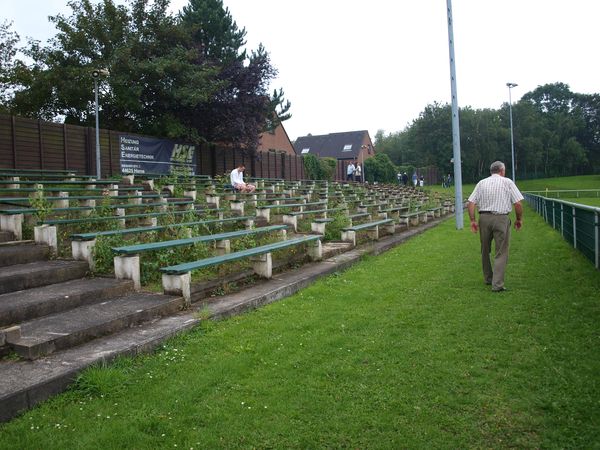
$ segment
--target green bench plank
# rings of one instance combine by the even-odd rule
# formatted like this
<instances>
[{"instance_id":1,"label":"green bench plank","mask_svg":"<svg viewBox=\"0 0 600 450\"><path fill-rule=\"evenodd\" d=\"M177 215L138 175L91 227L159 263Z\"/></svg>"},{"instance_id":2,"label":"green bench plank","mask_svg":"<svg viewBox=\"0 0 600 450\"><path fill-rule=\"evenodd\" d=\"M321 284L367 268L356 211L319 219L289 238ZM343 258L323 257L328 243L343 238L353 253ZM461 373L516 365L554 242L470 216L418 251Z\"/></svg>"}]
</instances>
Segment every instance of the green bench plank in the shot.
<instances>
[{"instance_id":1,"label":"green bench plank","mask_svg":"<svg viewBox=\"0 0 600 450\"><path fill-rule=\"evenodd\" d=\"M148 251L158 250L180 246L189 245L200 242L206 242L222 240L250 235L282 230L286 229L287 225L274 225L257 228L239 230L209 235L197 236L190 238L156 242L117 247L111 249L118 254L126 254L130 255Z\"/></svg>"},{"instance_id":2,"label":"green bench plank","mask_svg":"<svg viewBox=\"0 0 600 450\"><path fill-rule=\"evenodd\" d=\"M279 242L240 251L186 263L160 268L161 271L168 274L181 274L193 271L201 268L241 259L252 256L260 255L296 245L322 239L320 235L308 235Z\"/></svg>"},{"instance_id":3,"label":"green bench plank","mask_svg":"<svg viewBox=\"0 0 600 450\"><path fill-rule=\"evenodd\" d=\"M218 209L196 209L180 211L159 212L132 214L121 216L97 217L89 217L78 219L51 219L41 222L41 224L51 225L72 224L108 221L137 219L142 218L159 217L167 215L180 215L190 213L201 215L208 212L220 212L224 211L223 207Z\"/></svg>"},{"instance_id":4,"label":"green bench plank","mask_svg":"<svg viewBox=\"0 0 600 450\"><path fill-rule=\"evenodd\" d=\"M384 219L378 221L365 223L350 227L346 228L343 228L343 231L359 231L364 229L373 228L376 226L392 223L393 223L393 219Z\"/></svg>"},{"instance_id":5,"label":"green bench plank","mask_svg":"<svg viewBox=\"0 0 600 450\"><path fill-rule=\"evenodd\" d=\"M111 230L96 232L94 232L71 234L70 239L79 241L92 240L98 237L107 236L123 235L148 232L159 231L169 228L173 228L187 226L208 225L220 223L226 223L247 220L254 220L255 216L239 216L241 217L236 217L221 219L211 219L198 221L178 223L167 225L163 225L143 227L128 228L116 230Z\"/></svg>"}]
</instances>

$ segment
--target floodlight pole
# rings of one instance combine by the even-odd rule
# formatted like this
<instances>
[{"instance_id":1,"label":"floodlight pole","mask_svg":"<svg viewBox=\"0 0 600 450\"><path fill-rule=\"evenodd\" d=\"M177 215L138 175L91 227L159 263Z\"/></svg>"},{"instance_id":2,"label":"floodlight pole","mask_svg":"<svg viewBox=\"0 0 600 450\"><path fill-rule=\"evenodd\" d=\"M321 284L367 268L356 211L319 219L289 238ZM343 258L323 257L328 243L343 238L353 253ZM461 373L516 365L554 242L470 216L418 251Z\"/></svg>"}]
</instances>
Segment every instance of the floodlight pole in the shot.
<instances>
[{"instance_id":1,"label":"floodlight pole","mask_svg":"<svg viewBox=\"0 0 600 450\"><path fill-rule=\"evenodd\" d=\"M513 126L512 107L511 92L511 88L518 86L518 84L509 82L505 84L507 85L509 92L509 110L510 124L511 146L512 168L512 178L513 182L516 182L515 167L515 158L514 145Z\"/></svg>"},{"instance_id":2,"label":"floodlight pole","mask_svg":"<svg viewBox=\"0 0 600 450\"><path fill-rule=\"evenodd\" d=\"M96 176L99 181L101 178L101 169L100 150L99 127L99 119L98 82L98 76L96 71L93 74L94 81L95 97L95 127L96 149Z\"/></svg>"},{"instance_id":3,"label":"floodlight pole","mask_svg":"<svg viewBox=\"0 0 600 450\"><path fill-rule=\"evenodd\" d=\"M454 45L453 28L452 9L451 0L447 0L448 33L450 68L452 107L452 124L453 146L454 173L455 187L455 211L456 229L463 229L463 210L462 187L461 162L460 140L459 115L457 96Z\"/></svg>"}]
</instances>

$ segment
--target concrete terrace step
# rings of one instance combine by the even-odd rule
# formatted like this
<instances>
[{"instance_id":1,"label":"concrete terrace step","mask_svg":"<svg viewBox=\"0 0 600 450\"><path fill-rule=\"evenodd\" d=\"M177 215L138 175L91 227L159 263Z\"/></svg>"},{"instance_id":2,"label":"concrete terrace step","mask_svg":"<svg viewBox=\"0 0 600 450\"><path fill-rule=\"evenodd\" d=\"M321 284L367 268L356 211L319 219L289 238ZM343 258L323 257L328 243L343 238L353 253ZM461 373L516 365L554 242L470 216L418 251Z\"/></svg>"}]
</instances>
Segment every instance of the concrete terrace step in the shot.
<instances>
[{"instance_id":1,"label":"concrete terrace step","mask_svg":"<svg viewBox=\"0 0 600 450\"><path fill-rule=\"evenodd\" d=\"M0 272L0 294L53 284L84 277L88 270L88 263L81 261L54 260L50 261L41 261L4 267Z\"/></svg>"},{"instance_id":2,"label":"concrete terrace step","mask_svg":"<svg viewBox=\"0 0 600 450\"><path fill-rule=\"evenodd\" d=\"M87 279L83 278L64 282L0 295L0 327L4 327L40 317L89 304L96 303L115 297L125 295L133 291L133 282L129 280L116 280L112 278L95 278Z\"/></svg>"},{"instance_id":3,"label":"concrete terrace step","mask_svg":"<svg viewBox=\"0 0 600 450\"><path fill-rule=\"evenodd\" d=\"M144 292L116 298L95 304L87 305L67 311L43 317L21 324L21 339L9 345L20 355L28 359L33 359L92 340L98 337L114 333L129 327L166 315L175 313L184 306L184 298Z\"/></svg>"},{"instance_id":4,"label":"concrete terrace step","mask_svg":"<svg viewBox=\"0 0 600 450\"><path fill-rule=\"evenodd\" d=\"M0 243L12 241L14 240L14 235L13 233L8 231L0 230Z\"/></svg>"},{"instance_id":5,"label":"concrete terrace step","mask_svg":"<svg viewBox=\"0 0 600 450\"><path fill-rule=\"evenodd\" d=\"M0 243L0 267L4 267L12 265L28 263L38 261L47 260L49 256L50 250L48 246L36 244L32 241L12 241Z\"/></svg>"}]
</instances>

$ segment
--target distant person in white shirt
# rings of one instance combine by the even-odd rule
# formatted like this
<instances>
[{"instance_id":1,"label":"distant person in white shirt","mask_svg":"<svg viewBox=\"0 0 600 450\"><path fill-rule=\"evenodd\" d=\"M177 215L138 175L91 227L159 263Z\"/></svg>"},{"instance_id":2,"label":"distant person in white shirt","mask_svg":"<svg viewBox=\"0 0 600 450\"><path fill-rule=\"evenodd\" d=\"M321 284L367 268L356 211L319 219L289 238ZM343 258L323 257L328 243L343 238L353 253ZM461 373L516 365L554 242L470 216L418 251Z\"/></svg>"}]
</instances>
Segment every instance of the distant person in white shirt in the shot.
<instances>
[{"instance_id":1,"label":"distant person in white shirt","mask_svg":"<svg viewBox=\"0 0 600 450\"><path fill-rule=\"evenodd\" d=\"M247 193L251 193L255 191L256 187L254 185L245 183L243 179L243 173L245 169L245 165L241 163L238 167L232 170L230 176L231 184L236 191Z\"/></svg>"},{"instance_id":2,"label":"distant person in white shirt","mask_svg":"<svg viewBox=\"0 0 600 450\"><path fill-rule=\"evenodd\" d=\"M351 161L347 167L347 181L353 181L354 179L355 166L354 165L352 161Z\"/></svg>"}]
</instances>

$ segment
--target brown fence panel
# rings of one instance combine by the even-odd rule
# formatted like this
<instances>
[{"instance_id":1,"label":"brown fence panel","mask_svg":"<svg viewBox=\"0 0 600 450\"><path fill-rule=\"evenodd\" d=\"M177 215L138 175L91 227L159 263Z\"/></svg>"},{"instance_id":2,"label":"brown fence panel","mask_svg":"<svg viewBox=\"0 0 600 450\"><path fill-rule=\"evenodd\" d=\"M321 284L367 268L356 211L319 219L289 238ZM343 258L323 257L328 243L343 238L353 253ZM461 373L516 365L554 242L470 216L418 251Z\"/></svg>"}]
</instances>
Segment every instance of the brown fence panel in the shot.
<instances>
[{"instance_id":1,"label":"brown fence panel","mask_svg":"<svg viewBox=\"0 0 600 450\"><path fill-rule=\"evenodd\" d=\"M12 144L12 117L4 115L0 115L0 155L1 159L0 164L2 167L9 168L15 168L13 151Z\"/></svg>"},{"instance_id":2,"label":"brown fence panel","mask_svg":"<svg viewBox=\"0 0 600 450\"><path fill-rule=\"evenodd\" d=\"M39 121L32 119L0 114L0 166L8 168L55 170L72 170L82 174L96 175L96 151L95 128L82 126ZM304 179L305 175L301 156L284 154L273 152L249 152L236 148L204 144L198 146L197 173L214 176L229 173L239 162L244 163L248 171L248 176L268 178L283 178L287 180ZM119 131L100 129L101 167L101 176L118 176L120 172Z\"/></svg>"}]
</instances>

